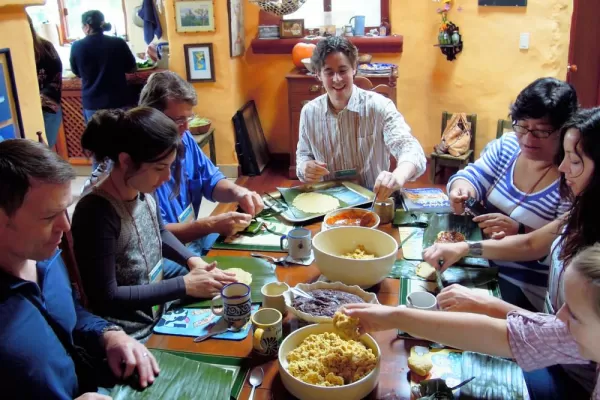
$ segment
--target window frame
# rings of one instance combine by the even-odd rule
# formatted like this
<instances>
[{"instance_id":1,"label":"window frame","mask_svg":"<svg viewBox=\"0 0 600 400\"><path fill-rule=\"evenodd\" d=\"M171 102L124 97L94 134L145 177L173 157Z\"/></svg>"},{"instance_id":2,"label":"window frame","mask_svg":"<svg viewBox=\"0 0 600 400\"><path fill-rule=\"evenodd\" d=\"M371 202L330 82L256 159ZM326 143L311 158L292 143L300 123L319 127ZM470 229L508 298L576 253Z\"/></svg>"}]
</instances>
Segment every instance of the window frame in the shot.
<instances>
[{"instance_id":1,"label":"window frame","mask_svg":"<svg viewBox=\"0 0 600 400\"><path fill-rule=\"evenodd\" d=\"M69 14L68 8L64 6L66 5L64 0L57 0L59 19L59 25L60 39L61 45L74 42L76 40L69 40L69 32L67 18ZM121 4L123 12L124 19L125 33L125 40L128 41L129 37L127 22L128 15L127 14L125 0L121 0Z\"/></svg>"}]
</instances>

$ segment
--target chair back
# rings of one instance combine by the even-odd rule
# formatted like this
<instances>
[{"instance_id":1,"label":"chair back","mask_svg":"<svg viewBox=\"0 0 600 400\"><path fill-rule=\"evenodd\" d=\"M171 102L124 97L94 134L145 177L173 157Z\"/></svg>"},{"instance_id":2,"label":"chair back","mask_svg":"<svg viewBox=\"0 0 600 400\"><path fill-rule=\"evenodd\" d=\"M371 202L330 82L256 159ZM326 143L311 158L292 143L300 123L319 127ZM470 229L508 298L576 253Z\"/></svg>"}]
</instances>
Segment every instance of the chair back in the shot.
<instances>
[{"instance_id":1,"label":"chair back","mask_svg":"<svg viewBox=\"0 0 600 400\"><path fill-rule=\"evenodd\" d=\"M467 120L471 125L471 141L469 146L470 150L474 152L475 150L476 131L477 127L477 114L467 114ZM441 130L441 137L446 127L448 122L454 114L446 111L442 111Z\"/></svg>"},{"instance_id":2,"label":"chair back","mask_svg":"<svg viewBox=\"0 0 600 400\"><path fill-rule=\"evenodd\" d=\"M77 264L73 248L73 238L70 230L66 232L64 232L59 247L62 251L62 257L67 269L73 289L77 292L80 302L83 307L87 307L88 303L87 298L84 292L82 280ZM69 219L68 213L66 218Z\"/></svg>"},{"instance_id":3,"label":"chair back","mask_svg":"<svg viewBox=\"0 0 600 400\"><path fill-rule=\"evenodd\" d=\"M397 100L393 94L393 90L396 86L398 76L397 73L397 67L393 65L389 78L388 84L382 84L374 86L371 80L366 77L362 76L356 76L354 79L354 84L358 87L365 90L370 90L374 92L378 93L390 99L394 104L397 108Z\"/></svg>"},{"instance_id":4,"label":"chair back","mask_svg":"<svg viewBox=\"0 0 600 400\"><path fill-rule=\"evenodd\" d=\"M499 138L505 133L513 130L512 123L513 122L509 120L499 119L497 125L497 129L496 136L497 140Z\"/></svg>"}]
</instances>

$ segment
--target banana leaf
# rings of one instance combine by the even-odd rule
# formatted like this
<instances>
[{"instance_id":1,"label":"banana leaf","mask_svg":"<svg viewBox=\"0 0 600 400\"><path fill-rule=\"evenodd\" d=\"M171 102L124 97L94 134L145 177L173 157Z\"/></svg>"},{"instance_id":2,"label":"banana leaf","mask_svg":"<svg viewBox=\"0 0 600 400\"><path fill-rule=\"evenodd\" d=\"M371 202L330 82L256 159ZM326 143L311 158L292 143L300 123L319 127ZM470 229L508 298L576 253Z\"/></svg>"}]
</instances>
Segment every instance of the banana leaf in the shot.
<instances>
[{"instance_id":1,"label":"banana leaf","mask_svg":"<svg viewBox=\"0 0 600 400\"><path fill-rule=\"evenodd\" d=\"M156 350L150 350L158 361L161 371L159 376L152 385L141 391L131 386L122 384L115 386L111 393L112 400L163 399L183 400L202 399L229 400L233 381L233 373L229 370Z\"/></svg>"},{"instance_id":2,"label":"banana leaf","mask_svg":"<svg viewBox=\"0 0 600 400\"><path fill-rule=\"evenodd\" d=\"M219 268L225 270L231 268L240 268L252 274L251 293L252 303L262 303L262 296L261 289L266 284L277 280L273 265L265 260L249 257L217 256L215 257L202 257L207 262L217 261ZM211 301L209 299L189 304L185 304L185 308L203 308L211 306Z\"/></svg>"},{"instance_id":3,"label":"banana leaf","mask_svg":"<svg viewBox=\"0 0 600 400\"><path fill-rule=\"evenodd\" d=\"M442 274L442 282L444 286L448 286L452 284L459 284L468 287L473 287L485 285L498 279L498 267L493 267L487 268L454 266L445 270ZM426 279L416 275L416 271L417 265L421 262L415 261L409 261L404 259L396 260L388 278L404 278L428 281ZM430 281L435 282L432 278Z\"/></svg>"},{"instance_id":4,"label":"banana leaf","mask_svg":"<svg viewBox=\"0 0 600 400\"><path fill-rule=\"evenodd\" d=\"M281 236L288 233L294 227L275 216L262 217L257 216L252 224L244 231L230 237L226 237L220 236L211 248L216 249L225 249L270 252L282 252L280 241ZM257 226L256 232L252 232L253 226Z\"/></svg>"},{"instance_id":5,"label":"banana leaf","mask_svg":"<svg viewBox=\"0 0 600 400\"><path fill-rule=\"evenodd\" d=\"M432 215L433 214L429 214L420 212L412 212L399 209L396 210L394 218L392 222L394 226L400 226L415 227L426 228L429 224L429 220Z\"/></svg>"},{"instance_id":6,"label":"banana leaf","mask_svg":"<svg viewBox=\"0 0 600 400\"><path fill-rule=\"evenodd\" d=\"M292 205L295 198L302 193L315 192L332 196L339 200L340 205L338 209L349 207L353 207L366 204L372 202L375 196L373 192L352 182L330 181L320 183L303 185L291 188L277 188L285 201L289 209L280 215L287 220L293 222L303 222L324 216L327 213L306 213L296 208Z\"/></svg>"},{"instance_id":7,"label":"banana leaf","mask_svg":"<svg viewBox=\"0 0 600 400\"><path fill-rule=\"evenodd\" d=\"M526 386L521 368L515 362L500 358L472 352L463 352L462 356L461 373L463 378L475 376L475 378L472 382L461 389L459 399L512 400L519 400L525 398L524 394Z\"/></svg>"},{"instance_id":8,"label":"banana leaf","mask_svg":"<svg viewBox=\"0 0 600 400\"><path fill-rule=\"evenodd\" d=\"M446 231L454 231L462 233L467 241L479 241L483 239L482 231L477 224L472 221L472 217L467 215L457 215L448 213L446 214L435 214L431 215L428 226L425 230L423 238L423 249L433 245L439 232ZM463 265L482 266L486 267L490 264L486 259L470 257L465 257L457 263Z\"/></svg>"}]
</instances>

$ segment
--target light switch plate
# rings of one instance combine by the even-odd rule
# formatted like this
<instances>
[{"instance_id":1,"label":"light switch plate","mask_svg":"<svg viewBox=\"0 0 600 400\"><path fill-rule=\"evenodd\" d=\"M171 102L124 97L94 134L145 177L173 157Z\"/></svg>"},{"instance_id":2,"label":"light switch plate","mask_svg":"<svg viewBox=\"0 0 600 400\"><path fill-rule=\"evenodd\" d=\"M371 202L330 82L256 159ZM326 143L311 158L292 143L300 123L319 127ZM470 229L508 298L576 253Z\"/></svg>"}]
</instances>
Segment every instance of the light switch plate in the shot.
<instances>
[{"instance_id":1,"label":"light switch plate","mask_svg":"<svg viewBox=\"0 0 600 400\"><path fill-rule=\"evenodd\" d=\"M520 49L529 49L530 35L530 33L526 32L524 33L520 33L519 48Z\"/></svg>"}]
</instances>

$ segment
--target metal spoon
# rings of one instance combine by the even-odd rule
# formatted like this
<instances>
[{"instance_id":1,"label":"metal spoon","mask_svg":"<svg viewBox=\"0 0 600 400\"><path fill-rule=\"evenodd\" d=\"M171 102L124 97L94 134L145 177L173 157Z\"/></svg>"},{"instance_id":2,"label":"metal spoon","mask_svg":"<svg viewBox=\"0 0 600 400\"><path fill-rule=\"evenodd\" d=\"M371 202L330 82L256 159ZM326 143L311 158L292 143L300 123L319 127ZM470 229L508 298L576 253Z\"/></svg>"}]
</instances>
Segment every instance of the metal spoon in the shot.
<instances>
[{"instance_id":1,"label":"metal spoon","mask_svg":"<svg viewBox=\"0 0 600 400\"><path fill-rule=\"evenodd\" d=\"M295 287L290 287L290 289L293 293L298 295L309 299L314 300L314 297L303 290L299 288Z\"/></svg>"},{"instance_id":2,"label":"metal spoon","mask_svg":"<svg viewBox=\"0 0 600 400\"><path fill-rule=\"evenodd\" d=\"M250 392L249 400L253 400L254 394L256 387L260 386L262 383L264 376L264 372L262 368L260 367L256 367L254 368L253 368L250 375L249 382L252 387L251 394Z\"/></svg>"},{"instance_id":3,"label":"metal spoon","mask_svg":"<svg viewBox=\"0 0 600 400\"><path fill-rule=\"evenodd\" d=\"M250 254L252 257L265 259L272 262L274 264L281 263L285 264L285 260L287 257L288 256L283 256L279 258L277 258L270 256L262 254L256 253L252 253Z\"/></svg>"}]
</instances>

